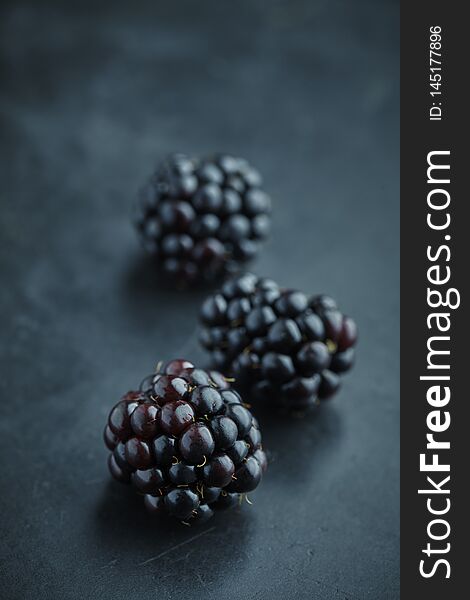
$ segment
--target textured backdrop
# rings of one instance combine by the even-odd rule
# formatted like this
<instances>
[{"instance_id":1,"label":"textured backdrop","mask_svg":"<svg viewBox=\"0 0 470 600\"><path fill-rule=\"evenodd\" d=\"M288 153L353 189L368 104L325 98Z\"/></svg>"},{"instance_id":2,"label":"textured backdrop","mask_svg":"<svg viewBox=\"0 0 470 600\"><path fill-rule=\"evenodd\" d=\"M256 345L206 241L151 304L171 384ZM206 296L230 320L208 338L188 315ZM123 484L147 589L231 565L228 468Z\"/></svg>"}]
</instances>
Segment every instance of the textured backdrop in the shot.
<instances>
[{"instance_id":1,"label":"textured backdrop","mask_svg":"<svg viewBox=\"0 0 470 600\"><path fill-rule=\"evenodd\" d=\"M398 269L398 7L396 2L320 0L291 1L187 2L90 3L86 2L2 2L1 7L1 162L1 279L0 562L3 599L30 600L173 598L383 600L399 598L398 367L399 274ZM278 419L275 414L259 414L271 464L262 486L251 496L255 505L216 518L200 528L155 525L145 514L141 499L109 481L101 436L106 414L121 394L152 370L158 359L184 356L205 363L195 340L195 323L202 292L179 293L166 289L143 259L128 218L135 191L161 154L176 150L199 153L221 150L245 156L261 170L274 201L274 232L253 269L288 286L336 296L342 309L357 319L361 335L357 368L345 377L343 391L314 419Z\"/></svg>"}]
</instances>

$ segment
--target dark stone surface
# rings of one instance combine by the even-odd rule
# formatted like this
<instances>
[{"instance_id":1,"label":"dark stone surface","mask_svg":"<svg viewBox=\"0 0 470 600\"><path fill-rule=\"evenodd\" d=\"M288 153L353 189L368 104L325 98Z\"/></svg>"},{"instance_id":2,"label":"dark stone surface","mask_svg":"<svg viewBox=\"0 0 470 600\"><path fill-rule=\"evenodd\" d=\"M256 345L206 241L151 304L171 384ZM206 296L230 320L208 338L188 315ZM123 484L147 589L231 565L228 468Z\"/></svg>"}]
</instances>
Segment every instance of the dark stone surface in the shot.
<instances>
[{"instance_id":1,"label":"dark stone surface","mask_svg":"<svg viewBox=\"0 0 470 600\"><path fill-rule=\"evenodd\" d=\"M398 8L395 2L358 1L188 2L100 3L3 2L1 12L1 292L1 414L0 565L2 598L28 600L191 598L397 599L399 595L398 398ZM139 498L109 481L101 435L108 408L162 358L182 356L206 362L195 341L196 314L203 292L179 293L166 289L143 260L129 221L129 208L135 191L160 154L174 150L201 153L224 149L247 157L260 168L275 202L274 234L253 269L288 286L335 295L346 312L356 317L361 331L358 366L346 379L343 392L314 419L288 420L260 413L271 464L262 486L251 496L254 503L198 528L154 524L147 516Z\"/></svg>"}]
</instances>

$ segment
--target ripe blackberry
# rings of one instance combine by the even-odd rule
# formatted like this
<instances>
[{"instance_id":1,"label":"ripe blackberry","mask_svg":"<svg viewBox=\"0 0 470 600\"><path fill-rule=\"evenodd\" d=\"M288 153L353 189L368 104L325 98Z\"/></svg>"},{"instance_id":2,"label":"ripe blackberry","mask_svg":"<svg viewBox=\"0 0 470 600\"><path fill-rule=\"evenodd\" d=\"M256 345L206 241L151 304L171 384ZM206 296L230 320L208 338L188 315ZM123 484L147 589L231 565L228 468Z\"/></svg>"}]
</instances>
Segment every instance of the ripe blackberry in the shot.
<instances>
[{"instance_id":1,"label":"ripe blackberry","mask_svg":"<svg viewBox=\"0 0 470 600\"><path fill-rule=\"evenodd\" d=\"M243 159L225 155L199 159L177 154L167 157L159 166L140 196L137 207L136 224L145 249L156 258L163 271L181 283L191 283L199 281L213 281L225 273L234 271L237 264L253 258L257 252L260 241L269 235L271 198L261 189L262 181L260 174Z\"/></svg>"},{"instance_id":2,"label":"ripe blackberry","mask_svg":"<svg viewBox=\"0 0 470 600\"><path fill-rule=\"evenodd\" d=\"M207 298L202 306L200 315L203 326L199 341L211 354L214 366L235 378L235 385L255 398L263 398L274 402L287 409L300 410L312 407L335 393L340 385L340 375L350 369L354 363L357 329L354 321L341 313L333 299L323 295L309 298L301 292L281 288L272 280L246 273L226 282L219 291Z\"/></svg>"},{"instance_id":3,"label":"ripe blackberry","mask_svg":"<svg viewBox=\"0 0 470 600\"><path fill-rule=\"evenodd\" d=\"M144 379L139 390L127 393L111 410L104 433L105 443L109 450L108 465L112 476L120 482L131 484L143 497L149 512L165 512L186 523L205 520L216 510L232 506L257 487L267 466L257 422L243 403L239 394L230 388L226 379L219 372L197 369L188 360L172 360L154 374Z\"/></svg>"}]
</instances>

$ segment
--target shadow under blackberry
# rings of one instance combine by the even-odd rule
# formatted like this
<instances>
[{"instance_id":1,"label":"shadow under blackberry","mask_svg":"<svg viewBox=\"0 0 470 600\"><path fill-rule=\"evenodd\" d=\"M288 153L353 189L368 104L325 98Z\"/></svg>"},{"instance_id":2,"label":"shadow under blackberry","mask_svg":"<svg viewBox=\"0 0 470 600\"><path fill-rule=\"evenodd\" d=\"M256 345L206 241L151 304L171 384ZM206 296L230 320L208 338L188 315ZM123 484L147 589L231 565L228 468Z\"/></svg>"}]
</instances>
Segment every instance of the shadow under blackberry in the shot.
<instances>
[{"instance_id":1,"label":"shadow under blackberry","mask_svg":"<svg viewBox=\"0 0 470 600\"><path fill-rule=\"evenodd\" d=\"M328 456L340 443L343 436L343 425L341 411L330 403L323 403L315 410L303 414L281 413L276 405L271 407L265 403L250 403L249 396L244 395L244 399L251 407L251 411L257 418L263 433L263 446L268 458L268 468L262 488L269 486L269 482L275 480L275 486L284 485L291 487L301 486L314 479L316 470L322 467Z\"/></svg>"},{"instance_id":2,"label":"shadow under blackberry","mask_svg":"<svg viewBox=\"0 0 470 600\"><path fill-rule=\"evenodd\" d=\"M231 569L241 570L249 554L248 548L250 539L254 537L257 517L254 508L246 506L216 513L208 522L187 527L173 519L150 515L146 511L141 498L131 489L111 481L104 489L103 494L94 514L94 530L96 534L92 543L100 548L105 566L116 569L128 576L146 576L158 580L159 586L166 587L175 595L186 590L189 582L205 587L230 574ZM233 559L228 564L224 549L229 539ZM133 563L128 561L132 555Z\"/></svg>"}]
</instances>

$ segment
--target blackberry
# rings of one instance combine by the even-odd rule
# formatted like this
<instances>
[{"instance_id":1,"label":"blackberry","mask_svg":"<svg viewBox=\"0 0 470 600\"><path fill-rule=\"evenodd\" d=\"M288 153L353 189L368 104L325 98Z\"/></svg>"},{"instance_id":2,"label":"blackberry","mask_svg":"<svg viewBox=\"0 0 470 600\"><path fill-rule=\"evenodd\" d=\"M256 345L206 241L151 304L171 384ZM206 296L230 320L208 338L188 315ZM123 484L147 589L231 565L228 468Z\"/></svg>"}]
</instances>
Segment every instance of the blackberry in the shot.
<instances>
[{"instance_id":1,"label":"blackberry","mask_svg":"<svg viewBox=\"0 0 470 600\"><path fill-rule=\"evenodd\" d=\"M137 204L136 225L145 249L156 259L163 272L182 283L188 284L203 281L211 281L236 270L238 265L256 256L260 242L269 235L271 202L269 196L261 189L262 177L246 160L225 155L199 159L177 154L168 156L159 166L141 193Z\"/></svg>"},{"instance_id":2,"label":"blackberry","mask_svg":"<svg viewBox=\"0 0 470 600\"><path fill-rule=\"evenodd\" d=\"M104 434L105 443L109 450L108 465L112 476L119 481L133 486L144 498L145 505L151 513L167 513L185 523L207 520L215 510L234 506L244 495L257 487L267 466L266 457L261 445L261 436L257 422L242 402L240 395L229 387L227 380L219 372L199 370L187 360L172 360L154 374L145 378L138 391L129 392L111 410Z\"/></svg>"},{"instance_id":3,"label":"blackberry","mask_svg":"<svg viewBox=\"0 0 470 600\"><path fill-rule=\"evenodd\" d=\"M332 396L340 387L340 375L351 368L355 359L355 345L357 338L357 329L354 321L340 312L335 301L330 297L323 295L308 297L301 292L281 288L272 280L245 273L225 282L221 290L208 297L201 307L200 316L203 325L199 342L211 353L212 361L219 369L235 378L235 385L255 399L268 399L287 409L300 410L307 409ZM229 413L240 408L234 403L229 409ZM237 419L231 415L239 427ZM230 451L236 455L235 448Z\"/></svg>"}]
</instances>

